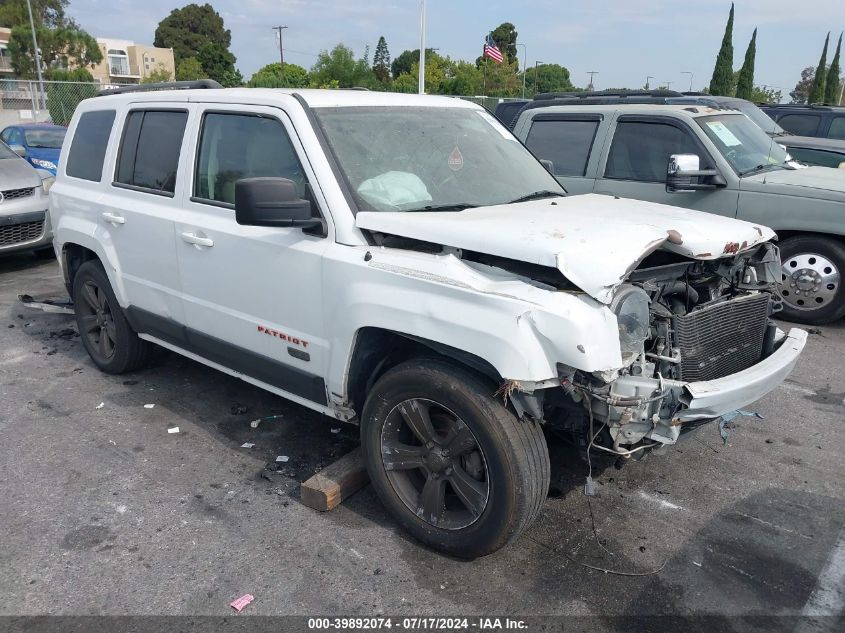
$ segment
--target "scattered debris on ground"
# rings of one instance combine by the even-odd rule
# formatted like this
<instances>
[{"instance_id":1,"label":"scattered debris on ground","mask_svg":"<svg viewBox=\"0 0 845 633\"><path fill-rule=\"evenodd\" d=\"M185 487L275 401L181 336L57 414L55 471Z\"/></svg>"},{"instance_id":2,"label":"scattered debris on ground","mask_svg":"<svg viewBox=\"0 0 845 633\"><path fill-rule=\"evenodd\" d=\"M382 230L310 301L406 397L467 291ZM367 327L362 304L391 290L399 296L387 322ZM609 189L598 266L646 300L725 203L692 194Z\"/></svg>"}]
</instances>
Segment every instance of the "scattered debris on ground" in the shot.
<instances>
[{"instance_id":1,"label":"scattered debris on ground","mask_svg":"<svg viewBox=\"0 0 845 633\"><path fill-rule=\"evenodd\" d=\"M22 294L18 296L19 301L26 307L41 310L49 313L66 314L73 315L74 313L72 300L68 299L57 298L57 299L46 298L38 300L27 294Z\"/></svg>"},{"instance_id":2,"label":"scattered debris on ground","mask_svg":"<svg viewBox=\"0 0 845 633\"><path fill-rule=\"evenodd\" d=\"M251 594L246 594L232 601L229 605L231 607L237 612L239 613L248 605L254 600L254 596Z\"/></svg>"}]
</instances>

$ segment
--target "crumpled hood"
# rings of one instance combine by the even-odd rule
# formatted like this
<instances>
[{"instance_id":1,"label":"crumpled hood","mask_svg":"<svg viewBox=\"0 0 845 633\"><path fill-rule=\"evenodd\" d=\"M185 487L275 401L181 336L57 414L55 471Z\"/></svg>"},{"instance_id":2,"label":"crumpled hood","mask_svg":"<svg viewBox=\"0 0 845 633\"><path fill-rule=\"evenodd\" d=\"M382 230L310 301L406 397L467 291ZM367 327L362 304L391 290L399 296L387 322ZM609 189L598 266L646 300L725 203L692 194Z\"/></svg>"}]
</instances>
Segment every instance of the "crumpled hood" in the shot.
<instances>
[{"instance_id":1,"label":"crumpled hood","mask_svg":"<svg viewBox=\"0 0 845 633\"><path fill-rule=\"evenodd\" d=\"M515 204L475 208L457 212L358 212L355 223L360 228L556 268L575 285L602 303L610 303L614 290L642 259L658 248L702 260L728 256L774 237L772 229L731 218L642 201L592 194L573 197L547 199Z\"/></svg>"}]
</instances>

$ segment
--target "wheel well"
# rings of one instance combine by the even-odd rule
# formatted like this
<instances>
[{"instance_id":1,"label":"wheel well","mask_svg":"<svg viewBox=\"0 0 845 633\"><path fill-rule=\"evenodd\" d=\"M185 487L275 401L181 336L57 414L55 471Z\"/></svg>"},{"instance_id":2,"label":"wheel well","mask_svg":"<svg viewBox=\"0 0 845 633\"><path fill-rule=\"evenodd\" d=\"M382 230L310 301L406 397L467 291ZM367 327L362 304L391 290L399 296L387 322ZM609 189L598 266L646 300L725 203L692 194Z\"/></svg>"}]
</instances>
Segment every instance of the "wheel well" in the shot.
<instances>
[{"instance_id":1,"label":"wheel well","mask_svg":"<svg viewBox=\"0 0 845 633\"><path fill-rule=\"evenodd\" d=\"M62 255L65 280L65 285L69 295L72 295L73 281L78 270L84 262L94 259L99 259L95 252L85 247L72 243L68 243L63 246Z\"/></svg>"},{"instance_id":2,"label":"wheel well","mask_svg":"<svg viewBox=\"0 0 845 633\"><path fill-rule=\"evenodd\" d=\"M778 240L780 242L793 237L803 236L812 237L825 238L834 240L845 246L845 236L831 234L827 233L807 231L797 230L777 230Z\"/></svg>"},{"instance_id":3,"label":"wheel well","mask_svg":"<svg viewBox=\"0 0 845 633\"><path fill-rule=\"evenodd\" d=\"M365 327L358 331L349 368L347 387L347 395L352 406L360 416L367 395L374 383L387 371L405 361L422 356L442 358L468 369L491 382L492 389L496 388L504 381L496 369L487 361L473 354L438 342L381 328Z\"/></svg>"}]
</instances>

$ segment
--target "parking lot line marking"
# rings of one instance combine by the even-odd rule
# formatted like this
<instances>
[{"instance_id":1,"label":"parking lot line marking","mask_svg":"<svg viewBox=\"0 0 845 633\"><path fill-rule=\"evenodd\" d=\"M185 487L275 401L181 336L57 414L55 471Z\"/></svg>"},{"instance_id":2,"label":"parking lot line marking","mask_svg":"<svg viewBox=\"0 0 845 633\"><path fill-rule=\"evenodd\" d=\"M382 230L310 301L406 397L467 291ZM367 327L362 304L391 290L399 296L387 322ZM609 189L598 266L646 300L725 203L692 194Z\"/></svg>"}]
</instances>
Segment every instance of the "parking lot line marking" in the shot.
<instances>
[{"instance_id":1,"label":"parking lot line marking","mask_svg":"<svg viewBox=\"0 0 845 633\"><path fill-rule=\"evenodd\" d=\"M811 594L802 611L802 615L809 616L821 616L840 615L845 607L845 532L842 532L832 552L827 564L818 577L816 588Z\"/></svg>"}]
</instances>

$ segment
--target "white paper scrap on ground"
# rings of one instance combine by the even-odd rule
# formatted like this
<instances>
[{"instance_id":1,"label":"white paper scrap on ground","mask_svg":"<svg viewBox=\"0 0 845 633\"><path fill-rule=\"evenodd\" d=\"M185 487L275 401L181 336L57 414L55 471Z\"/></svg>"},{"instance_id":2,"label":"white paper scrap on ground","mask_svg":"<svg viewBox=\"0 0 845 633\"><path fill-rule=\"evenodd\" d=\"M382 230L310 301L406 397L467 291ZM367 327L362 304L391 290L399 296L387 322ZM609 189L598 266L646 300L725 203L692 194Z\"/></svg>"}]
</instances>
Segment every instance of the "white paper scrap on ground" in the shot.
<instances>
[{"instance_id":1,"label":"white paper scrap on ground","mask_svg":"<svg viewBox=\"0 0 845 633\"><path fill-rule=\"evenodd\" d=\"M172 427L168 427L167 432L170 434L178 433L181 431L180 430L178 426L174 426Z\"/></svg>"},{"instance_id":2,"label":"white paper scrap on ground","mask_svg":"<svg viewBox=\"0 0 845 633\"><path fill-rule=\"evenodd\" d=\"M289 461L289 457L285 455L281 455L276 457L276 462L287 462Z\"/></svg>"},{"instance_id":3,"label":"white paper scrap on ground","mask_svg":"<svg viewBox=\"0 0 845 633\"><path fill-rule=\"evenodd\" d=\"M245 443L241 445L241 448L245 448L250 449L254 447L256 445L253 443Z\"/></svg>"},{"instance_id":4,"label":"white paper scrap on ground","mask_svg":"<svg viewBox=\"0 0 845 633\"><path fill-rule=\"evenodd\" d=\"M153 409L155 405L156 404L146 404L145 403L144 408L149 409Z\"/></svg>"}]
</instances>

